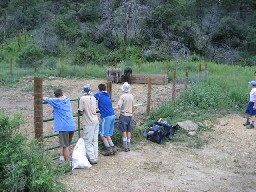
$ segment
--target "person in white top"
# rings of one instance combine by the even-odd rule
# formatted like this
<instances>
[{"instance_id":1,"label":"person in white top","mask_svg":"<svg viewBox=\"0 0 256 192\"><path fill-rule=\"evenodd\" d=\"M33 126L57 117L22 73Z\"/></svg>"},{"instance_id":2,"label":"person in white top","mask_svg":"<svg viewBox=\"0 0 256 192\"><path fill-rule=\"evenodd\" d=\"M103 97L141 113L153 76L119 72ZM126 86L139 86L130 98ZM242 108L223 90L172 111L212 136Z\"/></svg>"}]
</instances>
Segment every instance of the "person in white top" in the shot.
<instances>
[{"instance_id":1,"label":"person in white top","mask_svg":"<svg viewBox=\"0 0 256 192\"><path fill-rule=\"evenodd\" d=\"M119 123L119 128L122 132L123 148L125 152L126 152L130 151L131 137L131 133L133 126L133 119L134 101L134 97L130 92L131 89L129 84L126 81L122 86L122 91L124 92L120 97L119 101L118 102L118 108L120 112Z\"/></svg>"},{"instance_id":2,"label":"person in white top","mask_svg":"<svg viewBox=\"0 0 256 192\"><path fill-rule=\"evenodd\" d=\"M99 124L98 115L97 117L96 110L97 106L96 99L92 94L92 89L89 84L85 84L82 88L82 92L84 95L80 98L79 103L79 107L78 111L81 116L82 114L82 121L84 133L84 137L86 152L89 161L92 165L97 163L98 159L98 142Z\"/></svg>"},{"instance_id":3,"label":"person in white top","mask_svg":"<svg viewBox=\"0 0 256 192\"><path fill-rule=\"evenodd\" d=\"M246 123L242 124L247 128L249 129L254 128L255 117L256 113L256 81L252 81L248 82L248 83L251 88L249 101L245 112L246 114L246 119L247 117Z\"/></svg>"}]
</instances>

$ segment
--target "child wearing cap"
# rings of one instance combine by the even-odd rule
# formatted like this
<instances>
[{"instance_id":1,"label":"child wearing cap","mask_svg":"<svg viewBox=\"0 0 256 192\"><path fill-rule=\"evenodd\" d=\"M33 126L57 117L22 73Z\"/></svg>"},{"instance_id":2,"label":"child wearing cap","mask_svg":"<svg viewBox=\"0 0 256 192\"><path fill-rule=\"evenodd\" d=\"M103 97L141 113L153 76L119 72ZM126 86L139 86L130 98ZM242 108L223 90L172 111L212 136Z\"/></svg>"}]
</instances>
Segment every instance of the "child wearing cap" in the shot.
<instances>
[{"instance_id":1,"label":"child wearing cap","mask_svg":"<svg viewBox=\"0 0 256 192\"><path fill-rule=\"evenodd\" d=\"M122 132L123 148L125 152L131 151L130 150L131 136L131 132L133 125L133 119L134 101L134 97L130 92L130 86L126 81L122 86L122 91L124 92L120 97L119 101L118 102L118 108L120 111L119 124L119 128Z\"/></svg>"},{"instance_id":2,"label":"child wearing cap","mask_svg":"<svg viewBox=\"0 0 256 192\"><path fill-rule=\"evenodd\" d=\"M80 115L82 115L83 128L84 132L84 137L86 152L89 161L93 166L93 164L97 164L98 158L98 141L99 125L99 121L97 116L96 111L97 106L95 97L90 94L92 94L92 90L89 84L85 84L82 88L82 92L84 95L80 98L79 103L79 107L78 111Z\"/></svg>"},{"instance_id":3,"label":"child wearing cap","mask_svg":"<svg viewBox=\"0 0 256 192\"><path fill-rule=\"evenodd\" d=\"M249 129L254 128L255 117L256 113L256 81L252 81L248 82L248 83L250 87L251 87L249 103L248 104L245 112L246 114L246 119L247 117L246 123L242 124L247 128Z\"/></svg>"}]
</instances>

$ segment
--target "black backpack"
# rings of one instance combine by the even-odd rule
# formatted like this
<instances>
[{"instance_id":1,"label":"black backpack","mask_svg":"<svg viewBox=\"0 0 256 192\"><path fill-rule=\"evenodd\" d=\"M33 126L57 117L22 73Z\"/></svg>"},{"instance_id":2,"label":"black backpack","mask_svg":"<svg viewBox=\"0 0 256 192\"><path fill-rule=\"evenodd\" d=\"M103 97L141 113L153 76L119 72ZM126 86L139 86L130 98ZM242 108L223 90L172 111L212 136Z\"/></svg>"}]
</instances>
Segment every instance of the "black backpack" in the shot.
<instances>
[{"instance_id":1,"label":"black backpack","mask_svg":"<svg viewBox=\"0 0 256 192\"><path fill-rule=\"evenodd\" d=\"M165 142L165 138L169 138L167 139L172 140L174 137L176 126L173 126L166 121L164 120L159 120L161 121L156 121L151 124L151 128L146 132L144 132L144 136L149 140L153 142L155 142L159 144L164 144Z\"/></svg>"}]
</instances>

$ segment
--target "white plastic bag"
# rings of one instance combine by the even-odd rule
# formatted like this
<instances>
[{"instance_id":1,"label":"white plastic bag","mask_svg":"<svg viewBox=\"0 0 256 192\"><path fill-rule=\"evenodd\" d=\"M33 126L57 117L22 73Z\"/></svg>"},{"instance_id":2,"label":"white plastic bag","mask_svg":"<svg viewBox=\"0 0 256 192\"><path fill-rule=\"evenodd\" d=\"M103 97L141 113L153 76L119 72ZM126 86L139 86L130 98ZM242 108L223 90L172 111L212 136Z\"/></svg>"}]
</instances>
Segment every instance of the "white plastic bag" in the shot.
<instances>
[{"instance_id":1,"label":"white plastic bag","mask_svg":"<svg viewBox=\"0 0 256 192\"><path fill-rule=\"evenodd\" d=\"M76 168L85 168L89 169L92 166L88 160L86 156L86 152L84 140L83 138L80 138L76 144L72 154L72 170Z\"/></svg>"}]
</instances>

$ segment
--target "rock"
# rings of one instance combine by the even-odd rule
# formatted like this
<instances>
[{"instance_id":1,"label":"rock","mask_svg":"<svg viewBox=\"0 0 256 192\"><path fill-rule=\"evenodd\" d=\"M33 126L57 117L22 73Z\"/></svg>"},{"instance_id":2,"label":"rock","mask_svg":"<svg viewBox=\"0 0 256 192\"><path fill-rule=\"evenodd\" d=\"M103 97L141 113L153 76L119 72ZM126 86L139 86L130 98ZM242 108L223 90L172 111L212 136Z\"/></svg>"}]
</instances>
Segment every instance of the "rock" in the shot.
<instances>
[{"instance_id":1,"label":"rock","mask_svg":"<svg viewBox=\"0 0 256 192\"><path fill-rule=\"evenodd\" d=\"M221 119L219 122L219 123L221 126L225 126L229 124L227 123L229 123L227 119Z\"/></svg>"},{"instance_id":2,"label":"rock","mask_svg":"<svg viewBox=\"0 0 256 192\"><path fill-rule=\"evenodd\" d=\"M188 134L190 136L195 136L196 135L196 131L189 131Z\"/></svg>"},{"instance_id":3,"label":"rock","mask_svg":"<svg viewBox=\"0 0 256 192\"><path fill-rule=\"evenodd\" d=\"M49 76L48 78L49 80L53 80L57 78L54 76Z\"/></svg>"},{"instance_id":4,"label":"rock","mask_svg":"<svg viewBox=\"0 0 256 192\"><path fill-rule=\"evenodd\" d=\"M202 122L198 122L198 126L200 127L204 127L205 126Z\"/></svg>"},{"instance_id":5,"label":"rock","mask_svg":"<svg viewBox=\"0 0 256 192\"><path fill-rule=\"evenodd\" d=\"M185 120L187 121L179 122L176 124L181 128L186 130L190 132L192 131L196 131L197 130L199 126L195 123L189 120Z\"/></svg>"}]
</instances>

